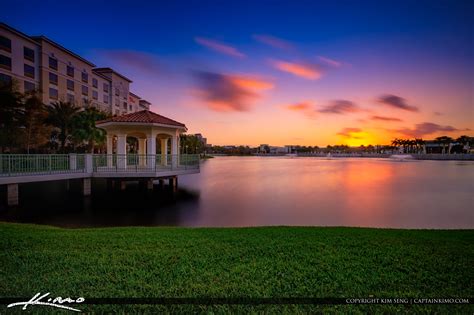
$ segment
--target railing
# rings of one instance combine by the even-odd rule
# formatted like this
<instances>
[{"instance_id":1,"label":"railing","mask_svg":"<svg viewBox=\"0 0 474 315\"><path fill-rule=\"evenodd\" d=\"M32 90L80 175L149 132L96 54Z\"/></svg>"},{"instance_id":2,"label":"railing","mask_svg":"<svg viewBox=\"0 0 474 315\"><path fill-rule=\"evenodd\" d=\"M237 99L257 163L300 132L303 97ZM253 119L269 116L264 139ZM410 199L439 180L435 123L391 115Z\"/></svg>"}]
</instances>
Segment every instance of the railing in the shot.
<instances>
[{"instance_id":1,"label":"railing","mask_svg":"<svg viewBox=\"0 0 474 315\"><path fill-rule=\"evenodd\" d=\"M130 154L126 155L86 154L0 154L0 177L36 175L47 175L77 173L90 173L94 172L99 173L122 172L132 173L145 172L153 172L187 170L199 169L199 155L144 155Z\"/></svg>"},{"instance_id":2,"label":"railing","mask_svg":"<svg viewBox=\"0 0 474 315\"><path fill-rule=\"evenodd\" d=\"M154 172L178 170L182 170L199 169L199 155L195 154L191 155L187 154L177 155L141 155L137 154L117 155L93 155L93 171L98 173L121 172Z\"/></svg>"},{"instance_id":3,"label":"railing","mask_svg":"<svg viewBox=\"0 0 474 315\"><path fill-rule=\"evenodd\" d=\"M78 173L85 172L85 154L0 154L0 176L42 175L53 174Z\"/></svg>"}]
</instances>

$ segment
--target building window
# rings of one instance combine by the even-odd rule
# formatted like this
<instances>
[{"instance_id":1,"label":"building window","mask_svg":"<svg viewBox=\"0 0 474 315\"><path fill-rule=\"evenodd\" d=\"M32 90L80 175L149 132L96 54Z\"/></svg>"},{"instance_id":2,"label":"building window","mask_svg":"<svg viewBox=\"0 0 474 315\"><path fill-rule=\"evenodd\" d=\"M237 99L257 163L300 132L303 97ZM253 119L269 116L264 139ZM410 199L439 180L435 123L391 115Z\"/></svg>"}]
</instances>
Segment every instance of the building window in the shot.
<instances>
[{"instance_id":1,"label":"building window","mask_svg":"<svg viewBox=\"0 0 474 315\"><path fill-rule=\"evenodd\" d=\"M133 110L132 105L129 106L129 107L130 112L131 111Z\"/></svg>"},{"instance_id":2,"label":"building window","mask_svg":"<svg viewBox=\"0 0 474 315\"><path fill-rule=\"evenodd\" d=\"M58 90L54 88L49 88L49 98L52 99L57 100L58 98Z\"/></svg>"},{"instance_id":3,"label":"building window","mask_svg":"<svg viewBox=\"0 0 474 315\"><path fill-rule=\"evenodd\" d=\"M57 75L53 73L49 73L49 83L52 84L57 85L58 83L58 77Z\"/></svg>"},{"instance_id":4,"label":"building window","mask_svg":"<svg viewBox=\"0 0 474 315\"><path fill-rule=\"evenodd\" d=\"M89 106L89 101L87 97L83 97L82 100L83 107L84 106L86 107Z\"/></svg>"},{"instance_id":5,"label":"building window","mask_svg":"<svg viewBox=\"0 0 474 315\"><path fill-rule=\"evenodd\" d=\"M82 88L82 95L88 95L88 87L83 85Z\"/></svg>"},{"instance_id":6,"label":"building window","mask_svg":"<svg viewBox=\"0 0 474 315\"><path fill-rule=\"evenodd\" d=\"M67 75L71 77L74 77L74 67L68 65L67 68Z\"/></svg>"},{"instance_id":7,"label":"building window","mask_svg":"<svg viewBox=\"0 0 474 315\"><path fill-rule=\"evenodd\" d=\"M1 73L0 74L0 82L2 85L5 84L7 85L11 83L12 81L12 77L8 75Z\"/></svg>"},{"instance_id":8,"label":"building window","mask_svg":"<svg viewBox=\"0 0 474 315\"><path fill-rule=\"evenodd\" d=\"M25 93L28 92L34 91L36 88L35 84L31 82L28 81L24 81L24 91Z\"/></svg>"},{"instance_id":9,"label":"building window","mask_svg":"<svg viewBox=\"0 0 474 315\"><path fill-rule=\"evenodd\" d=\"M88 83L88 74L86 72L82 72L82 81L86 83Z\"/></svg>"},{"instance_id":10,"label":"building window","mask_svg":"<svg viewBox=\"0 0 474 315\"><path fill-rule=\"evenodd\" d=\"M71 91L74 91L74 81L72 80L67 80L67 89Z\"/></svg>"},{"instance_id":11,"label":"building window","mask_svg":"<svg viewBox=\"0 0 474 315\"><path fill-rule=\"evenodd\" d=\"M74 95L68 93L67 96L67 102L73 104L75 102Z\"/></svg>"},{"instance_id":12,"label":"building window","mask_svg":"<svg viewBox=\"0 0 474 315\"><path fill-rule=\"evenodd\" d=\"M95 88L99 87L98 86L98 80L96 78L92 78L92 86Z\"/></svg>"},{"instance_id":13,"label":"building window","mask_svg":"<svg viewBox=\"0 0 474 315\"><path fill-rule=\"evenodd\" d=\"M115 88L115 96L119 96L120 94L120 90L117 88Z\"/></svg>"},{"instance_id":14,"label":"building window","mask_svg":"<svg viewBox=\"0 0 474 315\"><path fill-rule=\"evenodd\" d=\"M128 104L125 102L123 102L123 107L126 111L128 107Z\"/></svg>"},{"instance_id":15,"label":"building window","mask_svg":"<svg viewBox=\"0 0 474 315\"><path fill-rule=\"evenodd\" d=\"M110 103L109 102L108 96L107 95L103 95L103 102L106 104Z\"/></svg>"},{"instance_id":16,"label":"building window","mask_svg":"<svg viewBox=\"0 0 474 315\"><path fill-rule=\"evenodd\" d=\"M26 64L24 64L24 75L27 77L33 78L34 80L35 76L35 68L33 66Z\"/></svg>"},{"instance_id":17,"label":"building window","mask_svg":"<svg viewBox=\"0 0 474 315\"><path fill-rule=\"evenodd\" d=\"M120 102L119 99L115 99L115 106L120 106Z\"/></svg>"},{"instance_id":18,"label":"building window","mask_svg":"<svg viewBox=\"0 0 474 315\"><path fill-rule=\"evenodd\" d=\"M24 58L32 62L36 61L35 60L35 54L34 50L27 47L24 47Z\"/></svg>"},{"instance_id":19,"label":"building window","mask_svg":"<svg viewBox=\"0 0 474 315\"><path fill-rule=\"evenodd\" d=\"M58 63L57 59L53 58L54 57L49 57L49 68L56 70L58 69Z\"/></svg>"},{"instance_id":20,"label":"building window","mask_svg":"<svg viewBox=\"0 0 474 315\"><path fill-rule=\"evenodd\" d=\"M103 90L105 93L109 93L109 87L107 83L104 83L103 86Z\"/></svg>"},{"instance_id":21,"label":"building window","mask_svg":"<svg viewBox=\"0 0 474 315\"><path fill-rule=\"evenodd\" d=\"M98 92L94 90L92 92L92 97L94 100L98 100Z\"/></svg>"},{"instance_id":22,"label":"building window","mask_svg":"<svg viewBox=\"0 0 474 315\"><path fill-rule=\"evenodd\" d=\"M11 52L11 40L9 38L2 36L0 36L0 50L4 50L8 52Z\"/></svg>"},{"instance_id":23,"label":"building window","mask_svg":"<svg viewBox=\"0 0 474 315\"><path fill-rule=\"evenodd\" d=\"M1 68L12 71L11 70L11 58L10 58L6 56L0 55L0 68Z\"/></svg>"}]
</instances>

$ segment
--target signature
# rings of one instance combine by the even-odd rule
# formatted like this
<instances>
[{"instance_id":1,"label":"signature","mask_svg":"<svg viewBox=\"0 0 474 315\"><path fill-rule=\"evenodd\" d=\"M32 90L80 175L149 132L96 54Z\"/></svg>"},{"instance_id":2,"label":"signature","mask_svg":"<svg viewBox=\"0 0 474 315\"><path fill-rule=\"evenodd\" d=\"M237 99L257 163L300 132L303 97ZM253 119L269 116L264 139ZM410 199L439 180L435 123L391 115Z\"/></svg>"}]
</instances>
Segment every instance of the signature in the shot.
<instances>
[{"instance_id":1,"label":"signature","mask_svg":"<svg viewBox=\"0 0 474 315\"><path fill-rule=\"evenodd\" d=\"M59 297L54 298L54 299L50 297L46 299L45 298L51 294L49 292L42 295L38 293L32 297L29 301L25 302L19 302L8 304L7 308L18 306L23 306L22 310L26 310L27 306L32 305L38 305L49 306L68 310L72 311L81 312L81 310L69 306L61 305L64 303L81 303L85 300L82 296L76 299L72 299L69 297L65 298Z\"/></svg>"}]
</instances>

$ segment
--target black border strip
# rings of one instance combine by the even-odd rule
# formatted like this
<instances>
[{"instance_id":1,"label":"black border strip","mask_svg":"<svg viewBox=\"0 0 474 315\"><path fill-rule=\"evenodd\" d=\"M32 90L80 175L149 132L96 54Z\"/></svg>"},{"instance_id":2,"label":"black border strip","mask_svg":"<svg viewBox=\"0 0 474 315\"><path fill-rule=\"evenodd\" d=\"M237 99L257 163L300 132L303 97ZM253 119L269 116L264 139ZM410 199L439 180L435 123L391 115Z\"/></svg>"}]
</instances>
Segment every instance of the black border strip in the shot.
<instances>
[{"instance_id":1,"label":"black border strip","mask_svg":"<svg viewBox=\"0 0 474 315\"><path fill-rule=\"evenodd\" d=\"M289 305L293 304L308 305L365 305L369 304L384 305L444 305L448 304L457 305L467 305L474 304L474 298L377 298L373 297L367 298L322 298L300 297L262 298L236 297L238 298L208 298L204 297L188 298L86 298L80 303L64 303L64 305L76 306L83 305L98 305L103 304L128 305ZM31 297L5 297L0 299L0 304L8 305L12 303L29 301Z\"/></svg>"}]
</instances>

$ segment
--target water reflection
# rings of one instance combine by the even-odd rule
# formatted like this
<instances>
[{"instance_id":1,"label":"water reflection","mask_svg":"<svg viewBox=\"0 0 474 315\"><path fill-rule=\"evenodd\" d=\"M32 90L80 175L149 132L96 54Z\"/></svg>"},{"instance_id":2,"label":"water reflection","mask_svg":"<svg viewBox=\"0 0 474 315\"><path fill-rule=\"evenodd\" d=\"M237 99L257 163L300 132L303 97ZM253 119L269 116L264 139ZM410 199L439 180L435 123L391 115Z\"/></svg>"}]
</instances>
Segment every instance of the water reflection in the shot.
<instances>
[{"instance_id":1,"label":"water reflection","mask_svg":"<svg viewBox=\"0 0 474 315\"><path fill-rule=\"evenodd\" d=\"M137 185L129 186L126 192L108 192L103 181L95 183L93 197L85 198L66 191L63 182L32 184L21 187L21 206L17 209L0 209L0 220L46 224L71 227L86 226L147 226L162 225L185 226L247 226L280 225L355 226L407 228L474 228L473 196L474 162L428 161L401 162L384 159L336 159L245 157L220 157L203 162L200 174L182 176L179 181L180 189L176 195L165 189L157 189L152 193L140 191Z\"/></svg>"}]
</instances>

